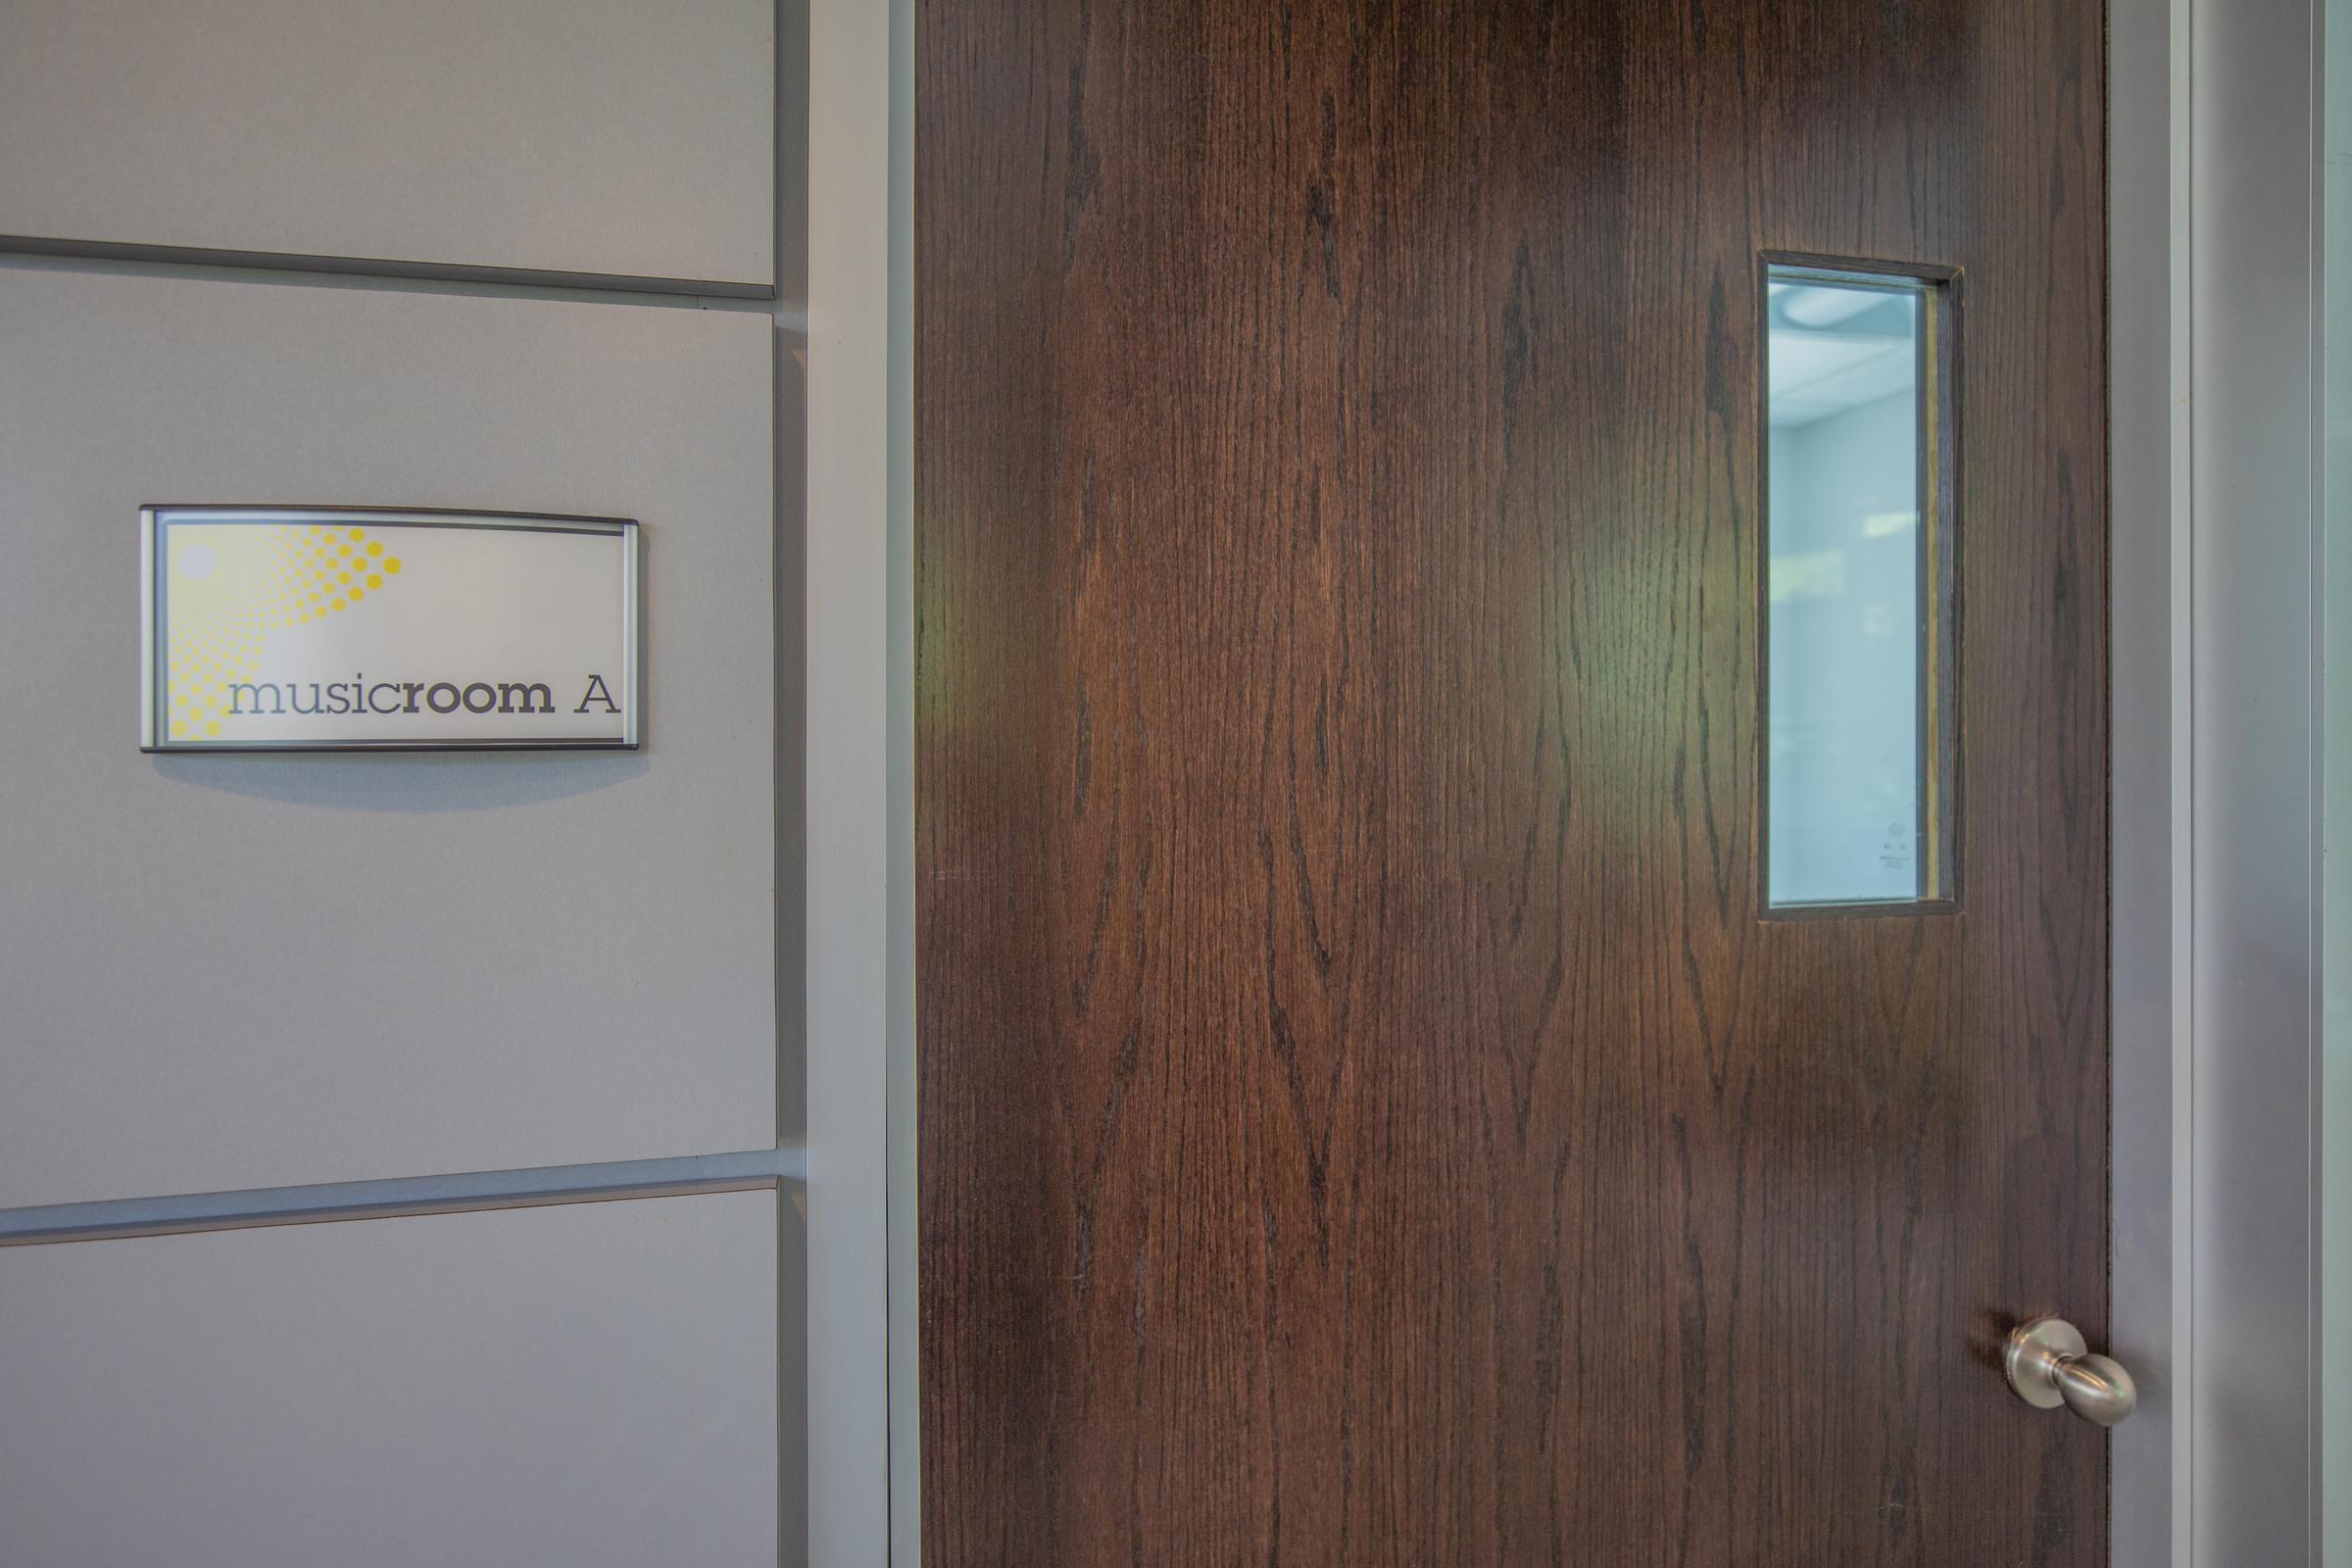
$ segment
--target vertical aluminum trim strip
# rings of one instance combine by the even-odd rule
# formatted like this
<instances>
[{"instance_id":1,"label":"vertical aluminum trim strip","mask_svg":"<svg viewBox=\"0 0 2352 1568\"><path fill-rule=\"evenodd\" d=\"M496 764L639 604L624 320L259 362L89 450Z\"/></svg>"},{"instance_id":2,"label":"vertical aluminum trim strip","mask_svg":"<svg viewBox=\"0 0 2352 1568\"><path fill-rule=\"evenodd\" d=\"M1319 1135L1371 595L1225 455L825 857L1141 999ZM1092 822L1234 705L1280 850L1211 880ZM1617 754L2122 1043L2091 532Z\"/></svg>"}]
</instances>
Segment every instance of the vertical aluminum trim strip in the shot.
<instances>
[{"instance_id":1,"label":"vertical aluminum trim strip","mask_svg":"<svg viewBox=\"0 0 2352 1568\"><path fill-rule=\"evenodd\" d=\"M158 708L162 687L156 664L157 656L155 576L157 514L152 508L143 508L139 513L139 645L140 690L139 744L142 751L153 750L160 741Z\"/></svg>"},{"instance_id":2,"label":"vertical aluminum trim strip","mask_svg":"<svg viewBox=\"0 0 2352 1568\"><path fill-rule=\"evenodd\" d=\"M641 746L643 703L641 676L644 626L641 563L643 546L640 525L630 520L622 531L621 612L624 666L623 675L626 706L621 745L632 750Z\"/></svg>"}]
</instances>

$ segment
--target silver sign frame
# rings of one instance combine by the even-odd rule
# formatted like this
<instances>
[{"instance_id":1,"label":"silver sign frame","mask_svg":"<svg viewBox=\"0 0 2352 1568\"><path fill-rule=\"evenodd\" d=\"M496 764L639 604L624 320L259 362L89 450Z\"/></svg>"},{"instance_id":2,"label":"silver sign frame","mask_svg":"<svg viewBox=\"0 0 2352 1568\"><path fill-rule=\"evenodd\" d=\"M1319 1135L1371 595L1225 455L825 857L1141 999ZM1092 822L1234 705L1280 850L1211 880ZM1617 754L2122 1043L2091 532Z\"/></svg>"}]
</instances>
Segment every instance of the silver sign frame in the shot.
<instances>
[{"instance_id":1,"label":"silver sign frame","mask_svg":"<svg viewBox=\"0 0 2352 1568\"><path fill-rule=\"evenodd\" d=\"M438 752L600 752L639 750L643 743L643 536L637 519L551 514L387 507L151 504L138 513L140 665L139 747L145 753L203 754ZM622 733L620 737L552 737L547 739L248 741L172 739L163 710L170 697L163 662L168 655L166 614L169 587L159 543L163 530L172 522L304 524L349 522L361 519L382 525L507 530L611 536L621 541Z\"/></svg>"}]
</instances>

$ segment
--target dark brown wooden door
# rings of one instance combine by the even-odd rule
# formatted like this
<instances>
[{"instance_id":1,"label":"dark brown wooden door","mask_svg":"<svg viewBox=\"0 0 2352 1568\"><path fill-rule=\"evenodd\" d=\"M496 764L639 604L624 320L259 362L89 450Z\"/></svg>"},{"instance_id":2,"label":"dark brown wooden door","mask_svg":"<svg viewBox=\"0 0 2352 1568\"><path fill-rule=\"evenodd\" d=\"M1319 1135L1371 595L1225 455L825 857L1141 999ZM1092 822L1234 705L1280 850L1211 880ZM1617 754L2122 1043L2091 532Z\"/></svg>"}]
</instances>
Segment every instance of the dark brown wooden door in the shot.
<instances>
[{"instance_id":1,"label":"dark brown wooden door","mask_svg":"<svg viewBox=\"0 0 2352 1568\"><path fill-rule=\"evenodd\" d=\"M2102 1433L2016 1400L1990 1359L2015 1317L2061 1310L2099 1344L2107 1312L2103 16L2095 0L1728 0L1583 5L923 0L916 42L916 566L923 1560L931 1564L2091 1565L2105 1561ZM1965 285L1959 481L1959 908L1785 920L1761 915L1761 254L1779 250L1956 267Z\"/></svg>"}]
</instances>

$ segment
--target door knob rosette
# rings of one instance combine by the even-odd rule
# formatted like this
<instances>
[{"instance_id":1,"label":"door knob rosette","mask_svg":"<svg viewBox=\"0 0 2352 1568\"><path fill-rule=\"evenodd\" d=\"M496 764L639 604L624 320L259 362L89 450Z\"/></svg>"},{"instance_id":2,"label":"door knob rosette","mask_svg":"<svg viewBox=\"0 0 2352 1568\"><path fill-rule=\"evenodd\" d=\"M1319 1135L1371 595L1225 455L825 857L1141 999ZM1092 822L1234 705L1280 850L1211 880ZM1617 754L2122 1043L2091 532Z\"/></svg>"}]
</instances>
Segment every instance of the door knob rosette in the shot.
<instances>
[{"instance_id":1,"label":"door knob rosette","mask_svg":"<svg viewBox=\"0 0 2352 1568\"><path fill-rule=\"evenodd\" d=\"M2129 1417L2136 1407L2136 1387L2125 1366L2108 1356L2090 1353L2081 1332L2061 1318L2044 1317L2017 1326L2009 1336L2004 1357L2007 1381L2020 1397L2036 1408L2051 1409L2063 1403L2080 1416L2109 1428Z\"/></svg>"}]
</instances>

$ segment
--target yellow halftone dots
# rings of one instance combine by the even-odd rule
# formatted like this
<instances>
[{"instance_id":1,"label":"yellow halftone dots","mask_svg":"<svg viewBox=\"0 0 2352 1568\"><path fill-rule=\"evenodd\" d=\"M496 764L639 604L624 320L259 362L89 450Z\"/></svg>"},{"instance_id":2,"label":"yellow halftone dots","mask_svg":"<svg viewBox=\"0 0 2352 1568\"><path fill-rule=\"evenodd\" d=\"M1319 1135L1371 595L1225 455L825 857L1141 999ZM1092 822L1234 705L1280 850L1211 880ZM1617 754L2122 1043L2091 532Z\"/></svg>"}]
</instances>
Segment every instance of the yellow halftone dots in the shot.
<instances>
[{"instance_id":1,"label":"yellow halftone dots","mask_svg":"<svg viewBox=\"0 0 2352 1568\"><path fill-rule=\"evenodd\" d=\"M387 557L382 564L385 574L398 574L402 568L402 562L397 557Z\"/></svg>"},{"instance_id":2,"label":"yellow halftone dots","mask_svg":"<svg viewBox=\"0 0 2352 1568\"><path fill-rule=\"evenodd\" d=\"M163 708L175 738L220 738L248 720L231 703L230 684L259 681L267 667L270 634L319 621L383 588L384 547L361 527L324 523L189 523L172 524L169 552L167 700Z\"/></svg>"}]
</instances>

